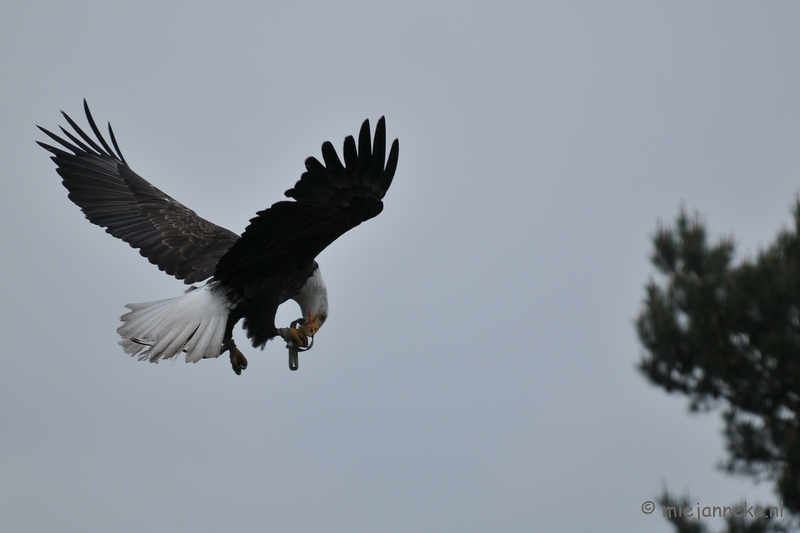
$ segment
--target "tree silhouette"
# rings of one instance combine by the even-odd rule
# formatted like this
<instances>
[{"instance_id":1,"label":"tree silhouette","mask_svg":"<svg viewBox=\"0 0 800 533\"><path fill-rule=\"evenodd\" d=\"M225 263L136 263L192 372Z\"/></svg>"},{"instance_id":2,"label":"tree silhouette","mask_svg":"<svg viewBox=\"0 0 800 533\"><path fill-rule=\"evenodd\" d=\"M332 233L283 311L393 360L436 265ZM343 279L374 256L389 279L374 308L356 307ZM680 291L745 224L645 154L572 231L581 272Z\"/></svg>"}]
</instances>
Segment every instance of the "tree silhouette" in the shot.
<instances>
[{"instance_id":1,"label":"tree silhouette","mask_svg":"<svg viewBox=\"0 0 800 533\"><path fill-rule=\"evenodd\" d=\"M735 246L731 237L709 245L705 226L698 216L689 217L682 208L673 227L660 227L655 234L652 261L659 274L647 284L643 309L636 322L637 333L645 350L638 367L654 385L688 396L690 411L721 410L725 425L724 434L728 456L721 466L728 472L774 482L785 512L782 520L730 520L727 526L727 532L784 531L800 514L800 359L800 203L799 199L794 208L794 228L782 230L773 243L752 257L734 261ZM678 531L707 531L702 523L671 520ZM660 500L662 504L680 502L665 491Z\"/></svg>"}]
</instances>

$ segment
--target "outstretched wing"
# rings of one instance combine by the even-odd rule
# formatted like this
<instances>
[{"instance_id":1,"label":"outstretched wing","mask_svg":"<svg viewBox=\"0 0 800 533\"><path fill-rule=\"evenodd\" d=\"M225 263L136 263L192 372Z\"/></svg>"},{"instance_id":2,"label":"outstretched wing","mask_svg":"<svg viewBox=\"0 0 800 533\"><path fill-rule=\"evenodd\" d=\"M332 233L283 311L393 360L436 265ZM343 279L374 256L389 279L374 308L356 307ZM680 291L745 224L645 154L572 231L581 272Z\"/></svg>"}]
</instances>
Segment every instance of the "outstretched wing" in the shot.
<instances>
[{"instance_id":1,"label":"outstretched wing","mask_svg":"<svg viewBox=\"0 0 800 533\"><path fill-rule=\"evenodd\" d=\"M397 139L393 143L387 159L385 121L383 117L377 123L374 142L371 142L369 120L365 121L361 128L357 147L353 136L348 136L344 142L344 165L340 160L332 144L326 141L322 146L324 164L312 156L305 161L306 171L292 189L284 194L296 201L282 201L259 213L253 218L240 239L218 262L215 276L226 285L241 290L246 282L265 276L282 275L305 266L338 237L361 223L379 214L383 208L382 199L390 186L397 166L399 145Z\"/></svg>"},{"instance_id":2,"label":"outstretched wing","mask_svg":"<svg viewBox=\"0 0 800 533\"><path fill-rule=\"evenodd\" d=\"M89 221L105 228L106 232L128 243L160 269L188 284L201 281L211 276L218 261L239 237L235 233L209 222L150 184L130 169L120 151L110 125L109 134L114 150L108 144L99 131L84 99L85 114L97 141L87 135L66 113L62 114L75 133L59 127L68 140L42 128L38 128L61 146L57 147L40 142L38 144L53 154L52 158L72 201L81 208Z\"/></svg>"}]
</instances>

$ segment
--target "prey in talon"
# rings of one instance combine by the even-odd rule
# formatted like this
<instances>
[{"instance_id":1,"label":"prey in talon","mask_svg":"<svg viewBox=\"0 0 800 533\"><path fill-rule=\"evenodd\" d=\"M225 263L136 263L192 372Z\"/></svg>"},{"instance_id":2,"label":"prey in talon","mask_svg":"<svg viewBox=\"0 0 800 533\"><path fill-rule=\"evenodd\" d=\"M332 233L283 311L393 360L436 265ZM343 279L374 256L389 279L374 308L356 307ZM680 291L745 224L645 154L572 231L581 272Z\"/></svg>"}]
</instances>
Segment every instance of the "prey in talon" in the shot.
<instances>
[{"instance_id":1,"label":"prey in talon","mask_svg":"<svg viewBox=\"0 0 800 533\"><path fill-rule=\"evenodd\" d=\"M290 350L290 369L297 370L297 353L312 348L314 338L328 317L327 291L315 257L340 236L382 212L384 196L392 183L398 161L399 145L395 139L388 150L384 117L378 120L373 136L369 121L364 121L357 137L346 136L341 152L342 160L331 142L321 144L322 160L312 157L305 159L305 170L283 200L256 214L241 236L208 221L135 173L122 154L109 123L107 138L100 132L84 99L84 111L91 135L65 113L61 112L69 127L61 127L59 134L40 128L53 144L37 143L50 153L69 197L90 221L131 246L161 270L190 286L183 295L175 298L130 304L118 330L125 353L153 363L185 353L186 363L217 357L228 351L233 372L240 374L249 364L233 339L233 329L240 320L253 347L263 348L270 339L281 336ZM286 329L274 326L278 306L291 299L299 304L303 318ZM220 189L236 182L227 177L217 185Z\"/></svg>"}]
</instances>

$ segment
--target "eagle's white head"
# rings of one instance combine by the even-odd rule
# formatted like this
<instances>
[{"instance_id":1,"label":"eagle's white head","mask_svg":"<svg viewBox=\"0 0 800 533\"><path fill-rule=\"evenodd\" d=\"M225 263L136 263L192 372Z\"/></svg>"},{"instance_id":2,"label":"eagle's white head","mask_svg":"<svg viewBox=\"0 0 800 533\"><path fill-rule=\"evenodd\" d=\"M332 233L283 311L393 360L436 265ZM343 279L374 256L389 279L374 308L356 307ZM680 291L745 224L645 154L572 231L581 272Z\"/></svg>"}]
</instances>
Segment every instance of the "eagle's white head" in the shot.
<instances>
[{"instance_id":1,"label":"eagle's white head","mask_svg":"<svg viewBox=\"0 0 800 533\"><path fill-rule=\"evenodd\" d=\"M328 315L328 302L326 285L321 275L320 269L317 265L317 267L298 293L292 297L300 306L303 317L303 322L298 328L303 334L309 337L313 337L327 319Z\"/></svg>"}]
</instances>

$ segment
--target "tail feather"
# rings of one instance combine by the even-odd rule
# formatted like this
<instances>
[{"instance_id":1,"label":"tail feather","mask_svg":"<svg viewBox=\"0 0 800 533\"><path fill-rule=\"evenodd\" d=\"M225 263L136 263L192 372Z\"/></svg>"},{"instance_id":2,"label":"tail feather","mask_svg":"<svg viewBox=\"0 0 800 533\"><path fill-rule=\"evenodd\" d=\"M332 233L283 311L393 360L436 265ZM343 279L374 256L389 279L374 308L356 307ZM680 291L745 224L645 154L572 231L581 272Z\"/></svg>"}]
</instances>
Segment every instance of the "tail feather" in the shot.
<instances>
[{"instance_id":1,"label":"tail feather","mask_svg":"<svg viewBox=\"0 0 800 533\"><path fill-rule=\"evenodd\" d=\"M124 351L132 356L137 356L139 360L147 360L156 363L161 359L170 359L186 351L186 362L196 362L204 358L214 358L220 355L230 305L222 291L215 291L216 283L210 283L199 289L192 288L180 297L165 300L125 305L131 311L121 317L123 324L116 330L124 338L119 342Z\"/></svg>"},{"instance_id":2,"label":"tail feather","mask_svg":"<svg viewBox=\"0 0 800 533\"><path fill-rule=\"evenodd\" d=\"M223 317L215 316L210 319L207 327L201 332L196 332L188 342L186 348L187 354L196 354L197 359L194 362L200 358L207 358L218 357L222 340L218 335L219 331L225 332L226 321Z\"/></svg>"}]
</instances>

